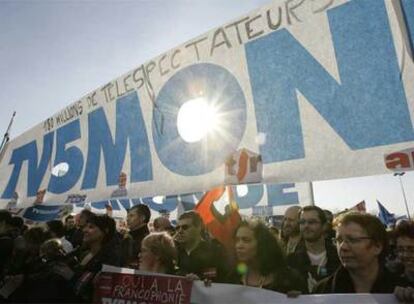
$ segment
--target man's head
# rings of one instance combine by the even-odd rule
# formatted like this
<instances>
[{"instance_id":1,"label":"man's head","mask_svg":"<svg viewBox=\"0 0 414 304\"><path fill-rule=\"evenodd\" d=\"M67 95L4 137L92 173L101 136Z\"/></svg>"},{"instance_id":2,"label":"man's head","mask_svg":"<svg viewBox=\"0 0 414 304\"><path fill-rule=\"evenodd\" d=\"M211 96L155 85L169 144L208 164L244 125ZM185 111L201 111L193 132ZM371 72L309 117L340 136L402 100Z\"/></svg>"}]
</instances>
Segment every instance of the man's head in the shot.
<instances>
[{"instance_id":1,"label":"man's head","mask_svg":"<svg viewBox=\"0 0 414 304\"><path fill-rule=\"evenodd\" d=\"M83 229L90 218L95 215L93 212L87 209L83 209L80 214L79 217L79 226L82 230Z\"/></svg>"},{"instance_id":2,"label":"man's head","mask_svg":"<svg viewBox=\"0 0 414 304\"><path fill-rule=\"evenodd\" d=\"M132 231L137 229L147 224L148 224L149 220L150 220L151 214L150 210L147 205L141 204L135 206L128 210L127 218L127 222L128 228Z\"/></svg>"},{"instance_id":3,"label":"man's head","mask_svg":"<svg viewBox=\"0 0 414 304\"><path fill-rule=\"evenodd\" d=\"M282 229L282 236L287 239L292 236L295 236L299 234L299 215L301 208L302 207L297 206L293 206L288 208L285 212L283 220Z\"/></svg>"},{"instance_id":4,"label":"man's head","mask_svg":"<svg viewBox=\"0 0 414 304\"><path fill-rule=\"evenodd\" d=\"M72 215L68 215L65 219L65 228L68 230L70 230L74 228L75 226L75 220L73 216Z\"/></svg>"},{"instance_id":5,"label":"man's head","mask_svg":"<svg viewBox=\"0 0 414 304\"><path fill-rule=\"evenodd\" d=\"M64 236L65 230L63 224L60 220L54 220L46 222L47 226L47 227L53 238L61 238Z\"/></svg>"},{"instance_id":6,"label":"man's head","mask_svg":"<svg viewBox=\"0 0 414 304\"><path fill-rule=\"evenodd\" d=\"M315 242L319 240L324 237L326 219L324 211L320 208L316 206L305 206L300 213L300 219L299 221L301 234L304 240L310 242Z\"/></svg>"},{"instance_id":7,"label":"man's head","mask_svg":"<svg viewBox=\"0 0 414 304\"><path fill-rule=\"evenodd\" d=\"M396 247L398 255L405 268L405 272L410 273L414 273L414 221L403 221L396 226L395 233Z\"/></svg>"},{"instance_id":8,"label":"man's head","mask_svg":"<svg viewBox=\"0 0 414 304\"><path fill-rule=\"evenodd\" d=\"M157 232L167 231L171 231L172 227L170 221L165 217L161 216L161 217L156 218L153 223L154 231Z\"/></svg>"},{"instance_id":9,"label":"man's head","mask_svg":"<svg viewBox=\"0 0 414 304\"><path fill-rule=\"evenodd\" d=\"M384 259L384 254L387 243L387 237L385 228L379 219L373 215L354 212L345 215L337 219L336 224L336 244L339 257L342 264L345 268L351 271L357 271L361 269L369 267L374 264L377 264Z\"/></svg>"},{"instance_id":10,"label":"man's head","mask_svg":"<svg viewBox=\"0 0 414 304\"><path fill-rule=\"evenodd\" d=\"M193 244L195 242L201 239L201 233L203 229L203 224L199 214L194 211L187 211L180 216L178 222L176 226L176 241L185 245Z\"/></svg>"}]
</instances>

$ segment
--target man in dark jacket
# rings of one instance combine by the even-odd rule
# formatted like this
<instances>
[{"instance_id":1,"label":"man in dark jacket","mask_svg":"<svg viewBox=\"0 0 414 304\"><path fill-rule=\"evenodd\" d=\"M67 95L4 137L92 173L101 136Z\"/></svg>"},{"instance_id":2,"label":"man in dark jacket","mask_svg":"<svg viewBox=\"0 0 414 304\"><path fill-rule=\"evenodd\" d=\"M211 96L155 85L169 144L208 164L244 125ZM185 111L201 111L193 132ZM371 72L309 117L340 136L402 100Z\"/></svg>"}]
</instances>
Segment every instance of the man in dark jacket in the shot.
<instances>
[{"instance_id":1,"label":"man in dark jacket","mask_svg":"<svg viewBox=\"0 0 414 304\"><path fill-rule=\"evenodd\" d=\"M148 223L150 220L151 213L149 207L143 204L140 204L135 206L128 210L127 219L127 224L130 231L122 241L121 245L122 251L122 265L125 267L138 268L138 256L140 252L141 248L141 243L144 238L149 234Z\"/></svg>"},{"instance_id":2,"label":"man in dark jacket","mask_svg":"<svg viewBox=\"0 0 414 304\"><path fill-rule=\"evenodd\" d=\"M393 293L396 286L400 285L398 278L390 273L384 266L385 251L387 243L386 240L386 232L384 227L378 218L369 214L353 213L349 213L342 217L338 222L336 237L336 245L340 260L341 266L334 274L318 283L314 290L315 293Z\"/></svg>"},{"instance_id":3,"label":"man in dark jacket","mask_svg":"<svg viewBox=\"0 0 414 304\"><path fill-rule=\"evenodd\" d=\"M311 292L318 281L334 273L340 264L336 250L332 243L332 239L328 241L325 237L325 232L326 218L323 210L316 206L306 206L301 210L299 223L302 237L302 241L298 245L294 253L288 255L288 262L289 266L297 270L307 282L309 292Z\"/></svg>"},{"instance_id":4,"label":"man in dark jacket","mask_svg":"<svg viewBox=\"0 0 414 304\"><path fill-rule=\"evenodd\" d=\"M190 275L194 278L198 277L200 279L210 279L216 282L220 282L224 280L227 273L225 265L226 261L226 256L223 248L218 242L206 240L202 238L203 224L199 214L193 211L189 211L182 214L179 218L176 228L176 235L175 239L177 244L178 256L177 266L179 267L178 273L181 275Z\"/></svg>"}]
</instances>

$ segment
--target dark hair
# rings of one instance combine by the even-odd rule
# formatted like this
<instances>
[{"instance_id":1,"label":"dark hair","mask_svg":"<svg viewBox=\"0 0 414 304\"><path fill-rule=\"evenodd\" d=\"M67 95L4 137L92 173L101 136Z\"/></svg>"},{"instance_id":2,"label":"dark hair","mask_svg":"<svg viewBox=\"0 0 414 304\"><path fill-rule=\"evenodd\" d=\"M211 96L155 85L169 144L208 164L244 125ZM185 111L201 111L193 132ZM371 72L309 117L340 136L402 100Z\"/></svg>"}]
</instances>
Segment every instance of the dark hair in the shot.
<instances>
[{"instance_id":1,"label":"dark hair","mask_svg":"<svg viewBox=\"0 0 414 304\"><path fill-rule=\"evenodd\" d=\"M12 217L12 214L7 210L0 210L0 222L4 222L8 225L10 225Z\"/></svg>"},{"instance_id":2,"label":"dark hair","mask_svg":"<svg viewBox=\"0 0 414 304\"><path fill-rule=\"evenodd\" d=\"M144 204L139 204L134 206L128 210L128 213L133 212L135 212L139 214L144 216L144 222L147 223L150 221L151 213L151 212L148 206Z\"/></svg>"},{"instance_id":3,"label":"dark hair","mask_svg":"<svg viewBox=\"0 0 414 304\"><path fill-rule=\"evenodd\" d=\"M257 257L256 257L258 261L260 274L267 275L272 273L283 272L288 268L283 250L278 243L273 235L263 222L259 220L253 219L244 219L240 224L235 233L242 227L246 227L253 231L257 244Z\"/></svg>"},{"instance_id":4,"label":"dark hair","mask_svg":"<svg viewBox=\"0 0 414 304\"><path fill-rule=\"evenodd\" d=\"M187 219L191 219L192 220L192 224L197 227L203 227L203 223L201 218L199 214L196 212L192 210L188 211L187 211L180 215L179 220Z\"/></svg>"},{"instance_id":5,"label":"dark hair","mask_svg":"<svg viewBox=\"0 0 414 304\"><path fill-rule=\"evenodd\" d=\"M21 230L24 224L24 220L20 217L16 216L13 216L10 221L10 225L17 229Z\"/></svg>"},{"instance_id":6,"label":"dark hair","mask_svg":"<svg viewBox=\"0 0 414 304\"><path fill-rule=\"evenodd\" d=\"M62 237L65 235L65 229L62 222L59 220L53 220L47 222L47 226L49 230L50 231L55 234L57 238L61 238Z\"/></svg>"},{"instance_id":7,"label":"dark hair","mask_svg":"<svg viewBox=\"0 0 414 304\"><path fill-rule=\"evenodd\" d=\"M87 209L84 209L80 212L80 216L86 217L88 219L85 221L88 221L89 217L93 216L94 215L96 214L91 211Z\"/></svg>"},{"instance_id":8,"label":"dark hair","mask_svg":"<svg viewBox=\"0 0 414 304\"><path fill-rule=\"evenodd\" d=\"M30 254L38 254L39 250L40 247L42 243L51 238L50 234L43 228L41 227L32 227L25 231L23 235L24 240L30 251Z\"/></svg>"},{"instance_id":9,"label":"dark hair","mask_svg":"<svg viewBox=\"0 0 414 304\"><path fill-rule=\"evenodd\" d=\"M326 215L323 209L322 209L318 207L313 205L311 205L303 207L300 213L301 216L304 212L306 212L315 211L318 215L318 217L322 225L326 223L327 221Z\"/></svg>"},{"instance_id":10,"label":"dark hair","mask_svg":"<svg viewBox=\"0 0 414 304\"><path fill-rule=\"evenodd\" d=\"M382 245L383 249L378 259L382 262L385 257L388 247L388 243L386 230L384 226L380 220L375 216L370 214L357 212L348 212L343 215L338 217L335 221L335 226L338 227L342 225L346 225L350 223L354 223L360 226L367 234L370 239L378 244Z\"/></svg>"},{"instance_id":11,"label":"dark hair","mask_svg":"<svg viewBox=\"0 0 414 304\"><path fill-rule=\"evenodd\" d=\"M69 215L65 218L65 222L66 224L69 219L74 219L74 216L70 215Z\"/></svg>"},{"instance_id":12,"label":"dark hair","mask_svg":"<svg viewBox=\"0 0 414 304\"><path fill-rule=\"evenodd\" d=\"M106 215L97 215L93 214L88 220L87 223L91 224L98 227L104 234L105 235L103 241L105 243L110 241L113 237L116 231L116 224L114 219L105 214Z\"/></svg>"},{"instance_id":13,"label":"dark hair","mask_svg":"<svg viewBox=\"0 0 414 304\"><path fill-rule=\"evenodd\" d=\"M414 222L412 221L401 221L396 227L394 233L394 238L396 239L400 237L406 237L414 239Z\"/></svg>"}]
</instances>

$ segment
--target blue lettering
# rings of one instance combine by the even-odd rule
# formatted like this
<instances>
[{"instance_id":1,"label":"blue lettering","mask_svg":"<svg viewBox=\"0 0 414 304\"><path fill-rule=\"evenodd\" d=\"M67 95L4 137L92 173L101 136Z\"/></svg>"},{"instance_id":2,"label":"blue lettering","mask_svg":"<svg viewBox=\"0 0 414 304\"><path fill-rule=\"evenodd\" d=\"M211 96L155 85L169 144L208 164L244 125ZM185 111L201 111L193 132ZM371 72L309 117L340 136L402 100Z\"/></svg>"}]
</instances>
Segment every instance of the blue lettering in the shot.
<instances>
[{"instance_id":1,"label":"blue lettering","mask_svg":"<svg viewBox=\"0 0 414 304\"><path fill-rule=\"evenodd\" d=\"M175 196L171 196L163 197L162 202L161 204L154 201L154 198L150 197L151 198L144 198L142 199L144 204L148 205L149 208L159 212L160 211L165 211L170 212L174 210L177 206L178 200L177 201L178 196L174 195Z\"/></svg>"},{"instance_id":2,"label":"blue lettering","mask_svg":"<svg viewBox=\"0 0 414 304\"><path fill-rule=\"evenodd\" d=\"M82 172L83 164L83 158L82 151L77 147L72 146L72 147L66 149L67 144L76 140L81 137L79 120L76 120L58 129L56 133L56 152L54 164L55 166L60 163L65 162L68 164L69 168L68 172L62 176L51 175L48 187L48 191L59 194L70 190L77 182Z\"/></svg>"},{"instance_id":3,"label":"blue lettering","mask_svg":"<svg viewBox=\"0 0 414 304\"><path fill-rule=\"evenodd\" d=\"M128 141L130 147L131 169L130 182L138 182L152 180L152 163L147 134L137 94L134 92L118 99L116 106L116 130L115 141L113 141L105 114L102 108L96 110L88 114L89 137L88 153L85 173L82 185L82 189L88 189L96 187L97 178L99 171L101 150L102 150L105 162L106 174L106 185L116 185L125 159L125 155Z\"/></svg>"},{"instance_id":4,"label":"blue lettering","mask_svg":"<svg viewBox=\"0 0 414 304\"><path fill-rule=\"evenodd\" d=\"M412 57L413 55L414 57L414 1L412 0L402 0L401 2L403 10L407 31L410 41L409 40L410 45L409 45Z\"/></svg>"},{"instance_id":5,"label":"blue lettering","mask_svg":"<svg viewBox=\"0 0 414 304\"><path fill-rule=\"evenodd\" d=\"M156 101L157 106L153 111L153 122L152 126L155 147L160 160L164 166L175 173L187 176L201 175L210 172L224 163L226 158L238 148L246 126L246 102L242 89L234 76L225 69L213 64L202 63L192 65L181 70L172 76L164 85L160 91ZM216 103L223 116L220 133L213 137L208 135L199 141L191 143L184 141L178 133L177 124L177 117L180 107L188 101L203 96L209 103Z\"/></svg>"},{"instance_id":6,"label":"blue lettering","mask_svg":"<svg viewBox=\"0 0 414 304\"><path fill-rule=\"evenodd\" d=\"M352 1L327 11L340 77L340 85L287 30L280 30L246 44L246 53L256 112L258 131L267 133L266 143L260 147L264 163L269 163L301 158L305 156L296 90L300 91L329 124L342 138L350 148L355 150L410 141L414 139L414 135L406 98L402 83L393 41L384 2L376 0Z\"/></svg>"},{"instance_id":7,"label":"blue lettering","mask_svg":"<svg viewBox=\"0 0 414 304\"><path fill-rule=\"evenodd\" d=\"M233 191L235 199L240 209L247 209L252 207L258 204L261 200L263 196L264 190L264 185L259 184L257 185L249 185L247 194L243 196L240 196L237 191L237 186L233 186Z\"/></svg>"},{"instance_id":8,"label":"blue lettering","mask_svg":"<svg viewBox=\"0 0 414 304\"><path fill-rule=\"evenodd\" d=\"M32 196L36 195L44 176L51 157L54 133L52 132L43 136L43 150L39 165L38 162L38 151L36 141L33 141L18 148L13 150L10 162L8 163L14 165L12 173L8 183L2 195L2 199L9 199L13 197L21 170L22 165L24 161L28 161L27 190L27 196Z\"/></svg>"},{"instance_id":9,"label":"blue lettering","mask_svg":"<svg viewBox=\"0 0 414 304\"><path fill-rule=\"evenodd\" d=\"M285 189L294 188L296 184L292 183L287 183L289 184L275 184L267 185L268 206L278 206L295 204L299 203L299 201L298 192L286 192L284 191Z\"/></svg>"}]
</instances>

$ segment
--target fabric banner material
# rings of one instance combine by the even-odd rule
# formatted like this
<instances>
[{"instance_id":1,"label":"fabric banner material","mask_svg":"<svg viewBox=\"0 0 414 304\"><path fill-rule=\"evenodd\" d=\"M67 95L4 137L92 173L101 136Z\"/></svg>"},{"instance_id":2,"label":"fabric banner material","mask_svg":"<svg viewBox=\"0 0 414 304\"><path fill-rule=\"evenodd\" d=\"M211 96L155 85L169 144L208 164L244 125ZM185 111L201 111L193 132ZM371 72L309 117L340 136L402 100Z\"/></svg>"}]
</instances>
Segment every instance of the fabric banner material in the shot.
<instances>
[{"instance_id":1,"label":"fabric banner material","mask_svg":"<svg viewBox=\"0 0 414 304\"><path fill-rule=\"evenodd\" d=\"M14 199L19 206L48 203L60 204L77 197L84 197L90 202L109 199L113 196L148 197L205 191L224 184L265 183L288 183L388 173L383 156L414 148L414 66L412 52L412 1L376 0L277 0L242 17L166 52L93 91L10 142L0 157L0 208Z\"/></svg>"},{"instance_id":2,"label":"fabric banner material","mask_svg":"<svg viewBox=\"0 0 414 304\"><path fill-rule=\"evenodd\" d=\"M182 277L170 276L162 274L156 274L146 273L130 269L115 267L104 265L101 276L97 283L95 303L109 304L130 303L161 303L151 300L152 295L154 299L159 295L161 300L164 294L168 294L175 299L174 302L167 301L162 303L185 303L190 299L190 303L197 304L236 303L243 304L259 303L263 304L267 303L296 304L326 304L331 303L352 304L356 303L373 304L397 304L398 302L393 294L340 294L318 295L301 295L296 298L289 298L284 294L268 290L240 285L224 284L213 283L209 286L205 286L204 282L198 281L191 282ZM147 298L141 298L140 293L143 297L146 293ZM177 299L183 299L181 302Z\"/></svg>"},{"instance_id":3,"label":"fabric banner material","mask_svg":"<svg viewBox=\"0 0 414 304\"><path fill-rule=\"evenodd\" d=\"M111 304L118 303L132 303L161 304L190 304L191 292L193 282L183 277L158 275L138 272L131 269L124 269L105 266L100 274L95 286L95 290L94 303Z\"/></svg>"}]
</instances>

